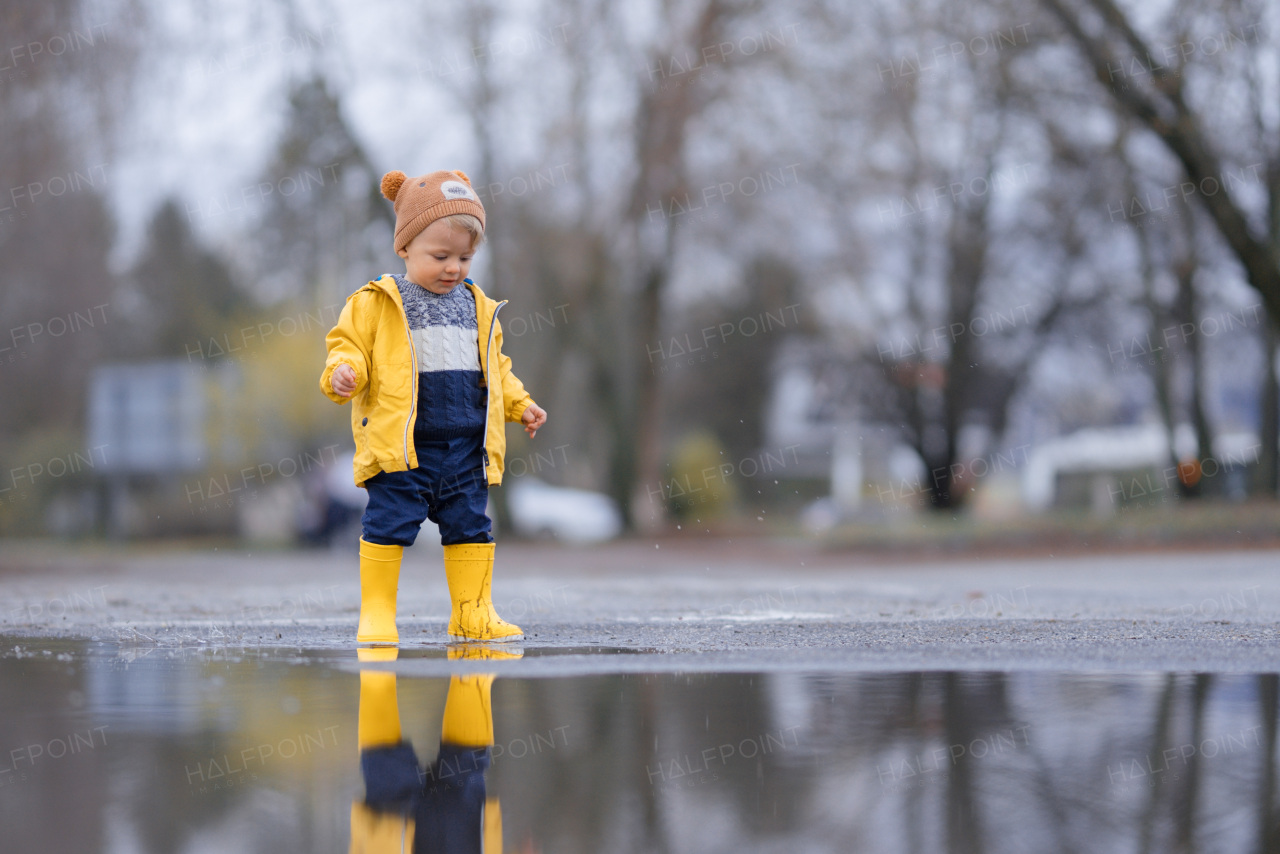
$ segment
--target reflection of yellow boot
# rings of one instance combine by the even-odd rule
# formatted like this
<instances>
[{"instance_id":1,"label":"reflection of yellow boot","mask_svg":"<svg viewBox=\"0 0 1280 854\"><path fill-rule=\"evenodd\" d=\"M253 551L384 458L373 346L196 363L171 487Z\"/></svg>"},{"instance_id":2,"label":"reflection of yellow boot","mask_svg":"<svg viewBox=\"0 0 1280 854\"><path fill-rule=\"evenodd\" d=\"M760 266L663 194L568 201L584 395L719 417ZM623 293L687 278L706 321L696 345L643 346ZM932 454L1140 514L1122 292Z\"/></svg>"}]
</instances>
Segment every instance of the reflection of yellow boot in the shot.
<instances>
[{"instance_id":1,"label":"reflection of yellow boot","mask_svg":"<svg viewBox=\"0 0 1280 854\"><path fill-rule=\"evenodd\" d=\"M415 831L415 822L409 815L393 812L378 812L362 802L353 802L350 821L351 841L348 854L398 854L412 850Z\"/></svg>"},{"instance_id":2,"label":"reflection of yellow boot","mask_svg":"<svg viewBox=\"0 0 1280 854\"><path fill-rule=\"evenodd\" d=\"M402 739L396 688L396 673L385 671L361 670L357 739L360 750L397 745ZM351 813L351 854L379 854L411 850L416 823L403 813L379 811L362 802L354 802ZM358 659L362 662L396 660L398 650L391 648L358 649Z\"/></svg>"},{"instance_id":3,"label":"reflection of yellow boot","mask_svg":"<svg viewBox=\"0 0 1280 854\"><path fill-rule=\"evenodd\" d=\"M452 675L447 695L442 725L441 742L468 747L483 747L493 745L493 725L491 705L491 688L495 674ZM453 644L446 650L449 660L497 660L522 658L522 652L506 650L482 643Z\"/></svg>"},{"instance_id":4,"label":"reflection of yellow boot","mask_svg":"<svg viewBox=\"0 0 1280 854\"><path fill-rule=\"evenodd\" d=\"M494 543L444 545L444 562L452 604L452 611L448 629L449 636L469 640L504 640L521 638L522 629L499 618L492 604L490 588L495 547Z\"/></svg>"},{"instance_id":5,"label":"reflection of yellow boot","mask_svg":"<svg viewBox=\"0 0 1280 854\"><path fill-rule=\"evenodd\" d=\"M499 799L495 797L486 798L483 813L482 844L484 854L502 854L503 848L502 825Z\"/></svg>"},{"instance_id":6,"label":"reflection of yellow boot","mask_svg":"<svg viewBox=\"0 0 1280 854\"><path fill-rule=\"evenodd\" d=\"M503 660L522 659L523 651L517 647L509 647L504 645L481 642L463 642L461 643L452 643L447 646L446 653L448 660Z\"/></svg>"},{"instance_id":7,"label":"reflection of yellow boot","mask_svg":"<svg viewBox=\"0 0 1280 854\"><path fill-rule=\"evenodd\" d=\"M460 757L470 751L483 749L487 758L494 743L494 730L491 702L491 689L495 674L460 674L452 676L446 698L441 731L441 756L453 755L455 764L460 764ZM500 660L522 658L522 650L497 644L469 642L450 645L447 650L448 660ZM500 804L496 797L487 797L479 814L481 821L481 849L487 854L501 854L503 846Z\"/></svg>"},{"instance_id":8,"label":"reflection of yellow boot","mask_svg":"<svg viewBox=\"0 0 1280 854\"><path fill-rule=\"evenodd\" d=\"M495 677L491 674L469 674L461 676L456 675L451 678L446 700L442 724L441 741L448 744L470 747L484 747L493 745L493 726L491 706L491 687Z\"/></svg>"},{"instance_id":9,"label":"reflection of yellow boot","mask_svg":"<svg viewBox=\"0 0 1280 854\"><path fill-rule=\"evenodd\" d=\"M359 750L381 746L398 744L401 740L401 729L398 707L396 673L388 671L361 670L357 737ZM359 649L357 653L359 661L395 661L399 650L390 649Z\"/></svg>"},{"instance_id":10,"label":"reflection of yellow boot","mask_svg":"<svg viewBox=\"0 0 1280 854\"><path fill-rule=\"evenodd\" d=\"M398 582L403 546L375 544L360 539L361 606L357 639L358 643L383 644L398 644L398 634L395 623Z\"/></svg>"}]
</instances>

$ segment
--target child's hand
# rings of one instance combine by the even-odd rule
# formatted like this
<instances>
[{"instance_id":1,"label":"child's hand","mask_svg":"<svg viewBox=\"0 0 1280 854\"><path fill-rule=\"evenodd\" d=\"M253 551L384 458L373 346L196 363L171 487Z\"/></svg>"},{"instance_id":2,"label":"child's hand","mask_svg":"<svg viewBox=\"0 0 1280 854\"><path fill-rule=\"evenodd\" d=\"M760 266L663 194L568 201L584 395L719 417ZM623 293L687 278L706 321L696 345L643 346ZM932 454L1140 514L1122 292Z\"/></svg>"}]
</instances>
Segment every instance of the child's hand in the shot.
<instances>
[{"instance_id":1,"label":"child's hand","mask_svg":"<svg viewBox=\"0 0 1280 854\"><path fill-rule=\"evenodd\" d=\"M538 428L542 427L546 423L547 417L547 412L535 404L531 403L525 410L521 418L524 428L531 439L535 436Z\"/></svg>"},{"instance_id":2,"label":"child's hand","mask_svg":"<svg viewBox=\"0 0 1280 854\"><path fill-rule=\"evenodd\" d=\"M333 372L331 376L331 384L335 393L343 397L350 397L356 387L357 380L354 369L349 365L344 363L339 365Z\"/></svg>"}]
</instances>

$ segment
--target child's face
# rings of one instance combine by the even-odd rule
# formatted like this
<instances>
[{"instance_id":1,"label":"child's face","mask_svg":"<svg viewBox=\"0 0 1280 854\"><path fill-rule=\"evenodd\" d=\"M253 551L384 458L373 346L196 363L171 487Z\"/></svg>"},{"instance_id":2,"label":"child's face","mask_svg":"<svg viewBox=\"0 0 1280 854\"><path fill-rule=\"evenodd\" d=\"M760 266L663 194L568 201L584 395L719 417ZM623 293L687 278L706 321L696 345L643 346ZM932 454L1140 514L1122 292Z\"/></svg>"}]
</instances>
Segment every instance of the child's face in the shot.
<instances>
[{"instance_id":1,"label":"child's face","mask_svg":"<svg viewBox=\"0 0 1280 854\"><path fill-rule=\"evenodd\" d=\"M452 227L444 220L440 219L433 222L419 233L398 253L405 261L407 279L434 293L441 294L448 293L468 275L469 267L474 254L470 235L466 230Z\"/></svg>"}]
</instances>

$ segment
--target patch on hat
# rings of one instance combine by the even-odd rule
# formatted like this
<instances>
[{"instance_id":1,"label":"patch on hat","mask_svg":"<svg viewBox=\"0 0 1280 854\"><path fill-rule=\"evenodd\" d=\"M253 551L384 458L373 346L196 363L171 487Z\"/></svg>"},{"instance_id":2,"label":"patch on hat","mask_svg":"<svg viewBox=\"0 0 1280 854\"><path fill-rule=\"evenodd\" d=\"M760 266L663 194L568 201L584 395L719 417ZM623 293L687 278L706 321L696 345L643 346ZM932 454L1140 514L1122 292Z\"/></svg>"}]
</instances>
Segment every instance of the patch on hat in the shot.
<instances>
[{"instance_id":1,"label":"patch on hat","mask_svg":"<svg viewBox=\"0 0 1280 854\"><path fill-rule=\"evenodd\" d=\"M459 181L451 180L445 180L440 186L440 190L446 199L468 199L474 201L478 200L471 188Z\"/></svg>"}]
</instances>

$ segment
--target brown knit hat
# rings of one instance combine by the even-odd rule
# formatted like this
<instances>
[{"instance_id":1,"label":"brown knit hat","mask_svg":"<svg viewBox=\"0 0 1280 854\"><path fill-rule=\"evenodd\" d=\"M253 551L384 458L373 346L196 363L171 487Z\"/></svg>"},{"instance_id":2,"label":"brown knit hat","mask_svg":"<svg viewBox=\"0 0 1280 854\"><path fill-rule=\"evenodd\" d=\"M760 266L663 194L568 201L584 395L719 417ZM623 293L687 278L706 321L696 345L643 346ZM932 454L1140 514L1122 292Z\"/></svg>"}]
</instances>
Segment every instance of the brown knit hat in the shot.
<instances>
[{"instance_id":1,"label":"brown knit hat","mask_svg":"<svg viewBox=\"0 0 1280 854\"><path fill-rule=\"evenodd\" d=\"M468 176L460 170L434 172L408 179L404 172L397 170L385 173L381 181L381 193L393 203L396 216L394 246L397 253L433 221L452 214L470 214L479 219L483 231L485 224L484 209L472 187Z\"/></svg>"}]
</instances>

